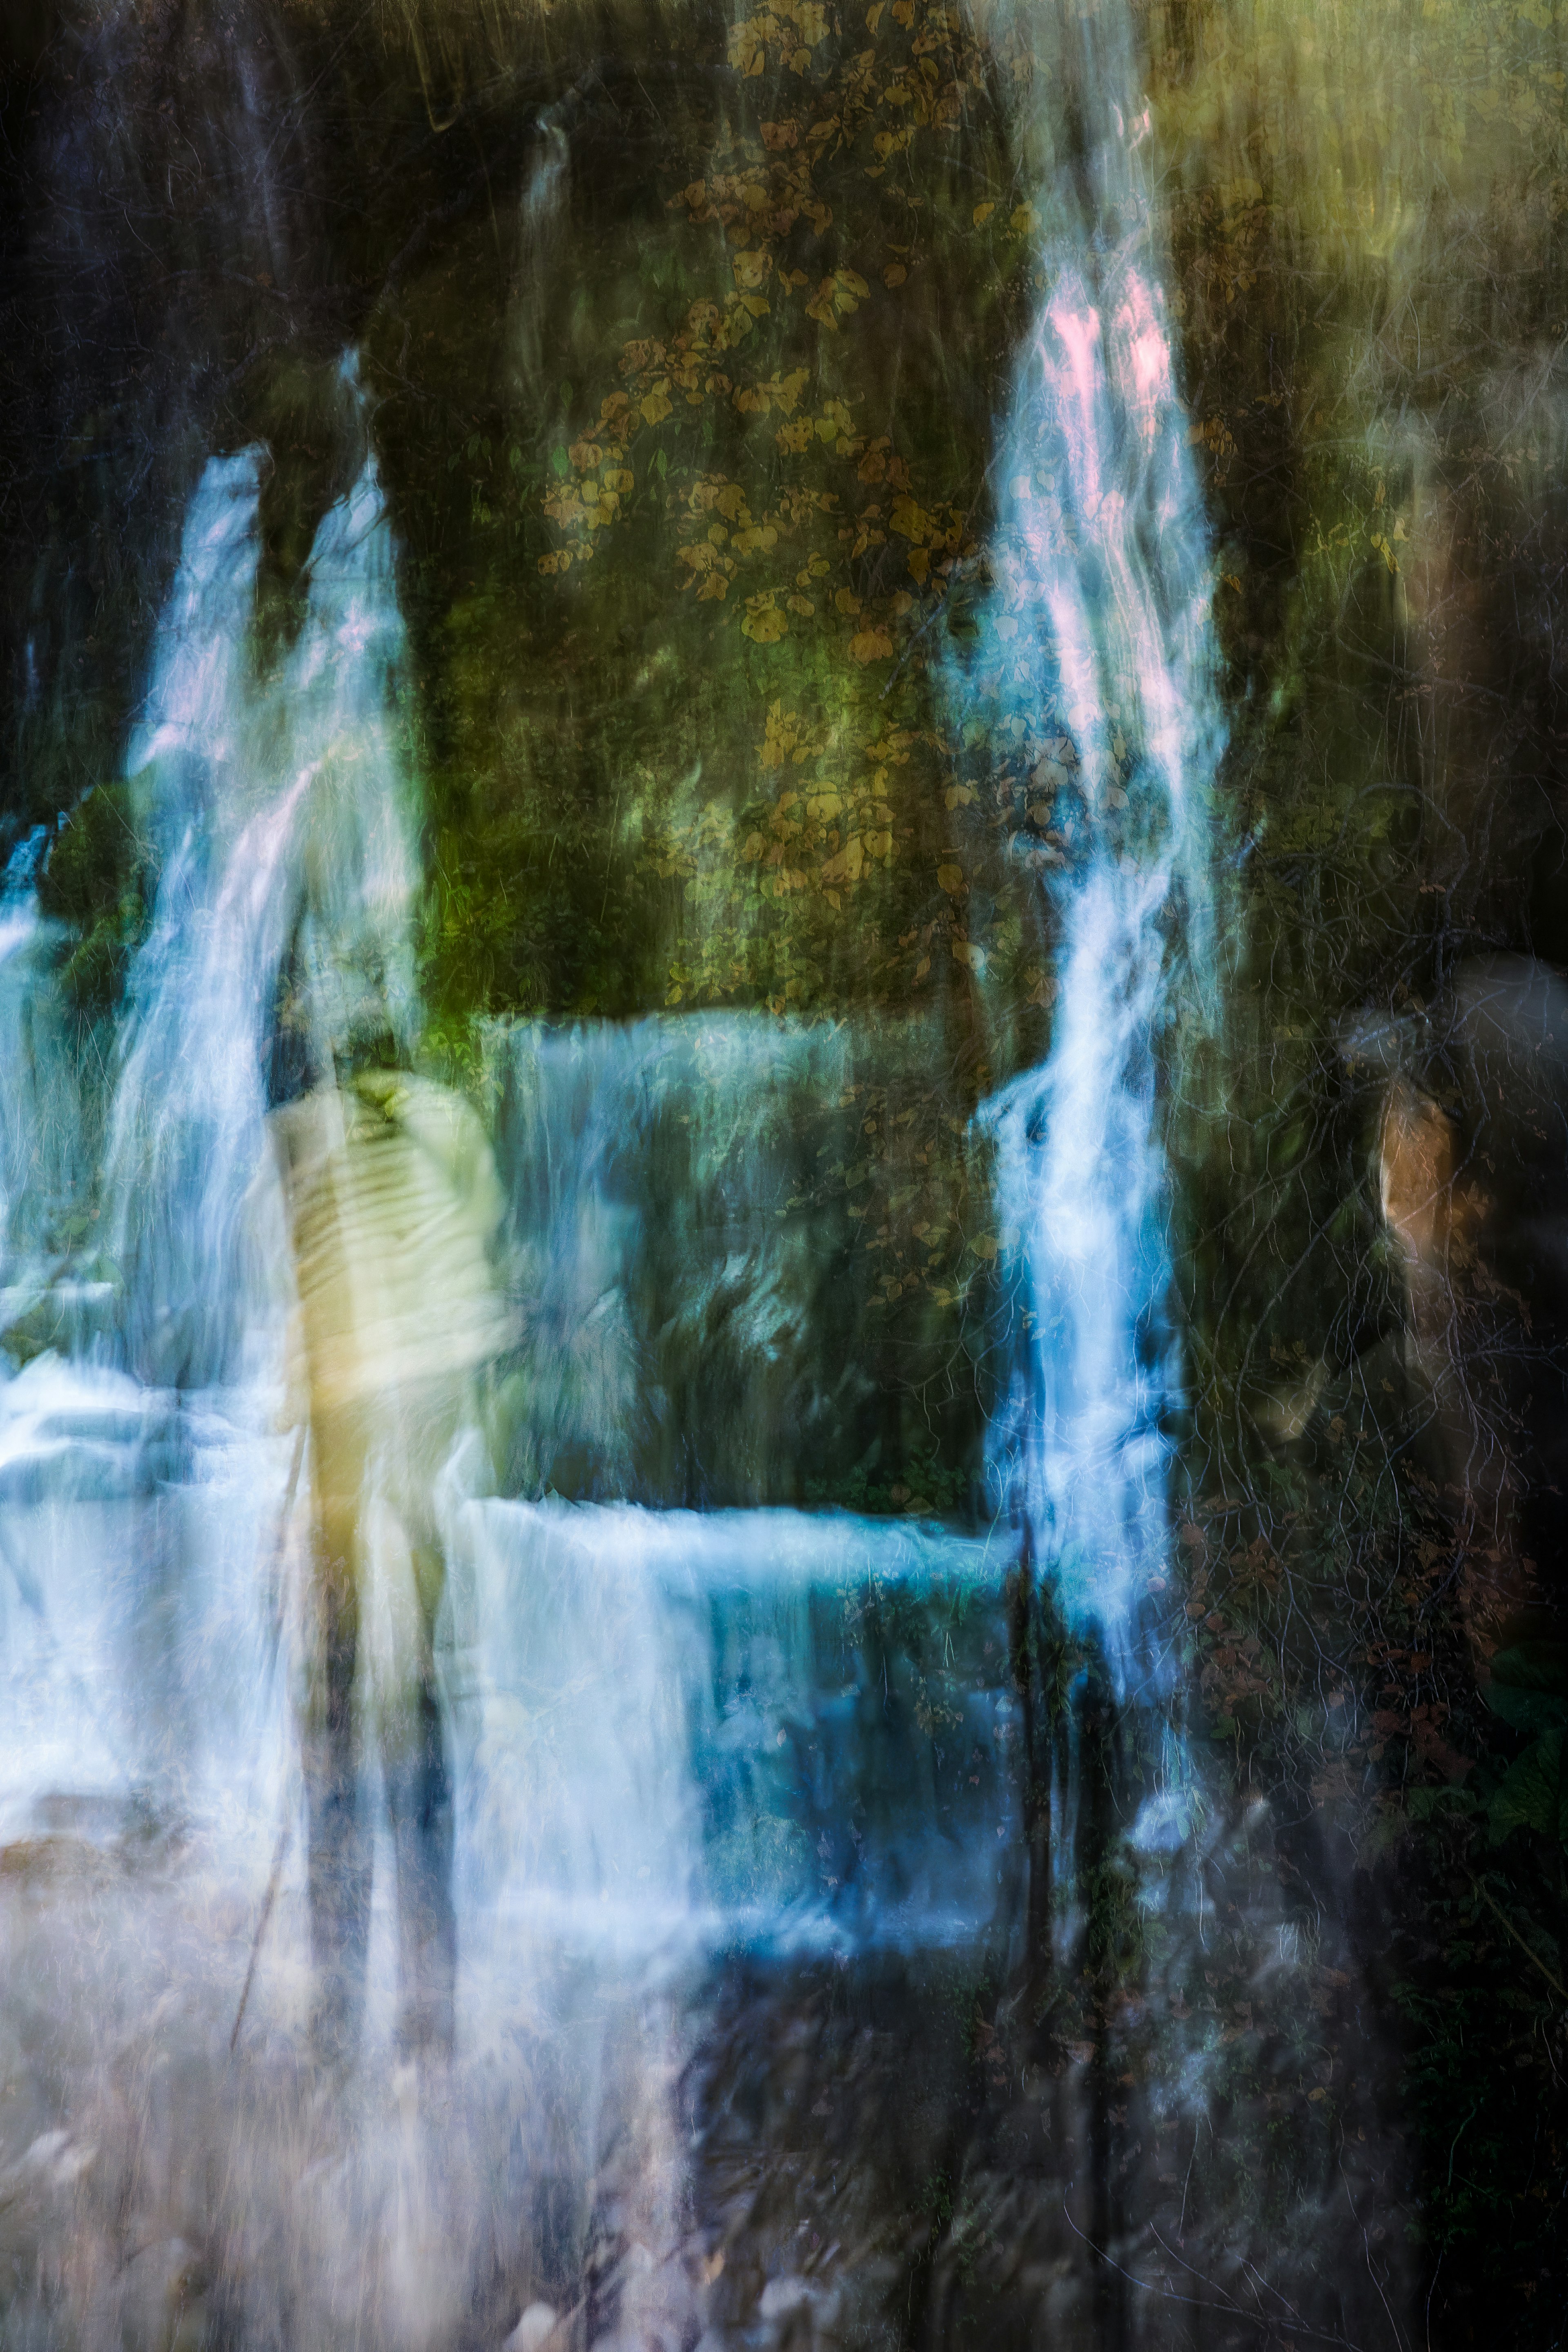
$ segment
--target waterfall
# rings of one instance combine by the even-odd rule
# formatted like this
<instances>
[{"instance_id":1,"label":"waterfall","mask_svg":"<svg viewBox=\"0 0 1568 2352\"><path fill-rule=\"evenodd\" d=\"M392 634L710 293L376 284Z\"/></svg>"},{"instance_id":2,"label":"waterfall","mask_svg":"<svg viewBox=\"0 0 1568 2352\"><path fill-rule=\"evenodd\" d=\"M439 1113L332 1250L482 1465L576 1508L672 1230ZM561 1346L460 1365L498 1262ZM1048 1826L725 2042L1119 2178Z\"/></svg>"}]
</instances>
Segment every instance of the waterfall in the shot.
<instances>
[{"instance_id":1,"label":"waterfall","mask_svg":"<svg viewBox=\"0 0 1568 2352\"><path fill-rule=\"evenodd\" d=\"M186 1388L233 1378L268 1323L263 1301L275 1281L247 1250L245 1210L263 1165L264 1066L285 959L292 956L303 1051L316 1071L331 1069L331 1045L387 1028L407 1044L416 1024L409 919L418 872L413 814L396 746L394 702L404 648L392 546L374 454L321 522L307 562L305 607L295 646L270 679L254 680L246 663L258 561L256 519L263 451L210 462L191 500L176 577L162 620L148 704L126 758L163 869L150 932L130 975L108 1157L110 1254L128 1277L126 1337L132 1362L147 1375ZM353 362L342 372L346 429L363 438L362 399ZM280 1232L267 1234L261 1203L265 1256L280 1259Z\"/></svg>"},{"instance_id":2,"label":"waterfall","mask_svg":"<svg viewBox=\"0 0 1568 2352\"><path fill-rule=\"evenodd\" d=\"M1142 1674L1133 1656L1137 1611L1167 1559L1169 1423L1181 1393L1179 1355L1169 1320L1168 1191L1155 1104L1156 1049L1183 1007L1204 1019L1212 991L1207 848L1209 792L1223 740L1209 613L1208 541L1137 169L1148 118L1126 115L1102 78L1094 95L1104 114L1082 174L1093 196L1089 221L1071 174L1040 194L1048 225L1037 253L1042 298L1020 361L994 468L1000 486L987 620L1008 647L996 693L1004 714L1021 719L1037 800L1031 813L1052 845L1043 870L1058 932L1057 1010L1049 1055L983 1107L981 1123L994 1137L1017 1328L1014 1365L990 1433L991 1475L1076 1625L1096 1628L1119 1693Z\"/></svg>"},{"instance_id":3,"label":"waterfall","mask_svg":"<svg viewBox=\"0 0 1568 2352\"><path fill-rule=\"evenodd\" d=\"M1069 119L1074 152L1038 188L1034 312L994 457L995 524L976 653L947 672L967 721L988 708L1028 763L1031 833L1016 848L1047 896L1058 944L1052 1036L1046 1057L981 1106L975 1123L992 1145L1005 1261L1005 1372L986 1435L993 1494L1016 1533L1008 1622L1018 1698L1020 1905L1008 1986L1024 2052L1046 2054L1076 2016L1088 2062L1058 2119L1072 2232L1103 2256L1094 2319L1074 2341L1166 2342L1151 2286L1186 2217L1157 2221L1161 2182L1136 2184L1140 2150L1171 2129L1198 2137L1235 2115L1236 2083L1201 2017L1216 1906L1247 1971L1247 2025L1281 2048L1304 1990L1303 1933L1279 1907L1270 1805L1238 1801L1222 1758L1190 1737L1171 1608L1173 1427L1183 1402L1158 1076L1163 1051L1184 1053L1215 1022L1210 861L1212 791L1225 740L1210 607L1209 544L1140 172L1149 118L1132 105L1130 28L1116 10L1063 25L1064 58L1035 57L1036 88Z\"/></svg>"},{"instance_id":4,"label":"waterfall","mask_svg":"<svg viewBox=\"0 0 1568 2352\"><path fill-rule=\"evenodd\" d=\"M858 1076L930 1053L925 1036L733 1017L493 1030L487 1053L524 1338L500 1401L514 1433L509 1496L487 1496L460 1448L442 1486L450 1586L437 1641L460 1791L457 1881L472 2029L517 1996L517 1922L615 1969L743 1937L771 1949L943 1945L989 1933L1015 1811L998 1558L984 1538L830 1513L668 1508L720 1496L754 1503L813 1438L829 1444L856 1386L847 1357L864 1304L847 1202L805 1213L821 1161L852 1158ZM390 530L352 366L342 409L357 473L314 534L293 644L258 675L253 634L264 448L211 459L193 490L125 770L159 877L150 926L126 979L101 1153L97 1323L21 1369L0 1394L0 1477L16 1507L7 1536L5 1659L15 1733L3 1752L7 1810L22 1824L82 1785L199 1831L211 1865L253 1880L291 1797L307 1466L290 1521L289 1433L279 1426L289 1252L266 1129L266 1072L281 1019L310 1070L330 1071L334 1045L390 1033L407 1050L419 1019L410 939L418 815L395 732L404 646ZM10 1256L57 1305L68 1274L26 1240L93 1154L79 1102L50 1124L70 1146L54 1174L37 1157L43 1095L69 1055L12 1055L4 1108ZM31 895L42 838L12 861L0 939L0 1003L18 1040L47 1028L55 939Z\"/></svg>"},{"instance_id":5,"label":"waterfall","mask_svg":"<svg viewBox=\"0 0 1568 2352\"><path fill-rule=\"evenodd\" d=\"M256 775L246 659L258 558L257 522L261 451L210 461L190 501L174 581L158 627L153 672L144 714L128 746L127 763L162 870L150 930L131 971L109 1147L110 1249L128 1285L125 1324L132 1359L172 1384L206 1387L225 1370L237 1305L236 1213L253 1170L261 1108L257 1058L258 1002L276 948L246 925L229 880L236 813L266 793L268 779Z\"/></svg>"},{"instance_id":6,"label":"waterfall","mask_svg":"<svg viewBox=\"0 0 1568 2352\"><path fill-rule=\"evenodd\" d=\"M5 1749L6 1811L23 1820L39 1794L89 1786L226 1834L240 1871L252 1867L246 1824L268 1835L291 1765L287 1529L280 1524L290 1440L277 1429L289 1283L281 1202L265 1137L264 1061L287 967L316 1068L331 1068L330 1041L389 1028L407 1039L416 1020L409 916L418 872L413 808L397 744L395 697L404 647L390 534L353 362L342 373L342 430L358 474L319 526L307 564L299 633L271 677L257 677L251 652L264 449L211 459L194 490L124 769L160 878L149 929L128 972L103 1136L58 1002L54 939L30 890L41 840L13 857L0 921L0 1004L8 1043L0 1090L8 1328L30 1311L48 1341L0 1392L0 1482L10 1507L4 1559L5 1670L13 1702Z\"/></svg>"},{"instance_id":7,"label":"waterfall","mask_svg":"<svg viewBox=\"0 0 1568 2352\"><path fill-rule=\"evenodd\" d=\"M850 1354L860 1297L842 1267L842 1208L802 1213L819 1142L841 1160L859 1125L855 1075L930 1049L926 1038L856 1024L799 1026L737 1015L660 1015L630 1024L494 1024L486 1042L523 1326L514 1367L519 1431L500 1496L459 1504L448 1675L464 1766L463 1869L477 1952L520 1918L548 1919L569 1944L692 1952L742 1937L762 1949L914 1948L983 1941L992 1928L1016 1807L1009 1757L1017 1727L998 1608L1003 1557L988 1539L934 1526L764 1507L770 1482L831 1441L853 1383ZM788 1440L770 1460L766 1432Z\"/></svg>"}]
</instances>

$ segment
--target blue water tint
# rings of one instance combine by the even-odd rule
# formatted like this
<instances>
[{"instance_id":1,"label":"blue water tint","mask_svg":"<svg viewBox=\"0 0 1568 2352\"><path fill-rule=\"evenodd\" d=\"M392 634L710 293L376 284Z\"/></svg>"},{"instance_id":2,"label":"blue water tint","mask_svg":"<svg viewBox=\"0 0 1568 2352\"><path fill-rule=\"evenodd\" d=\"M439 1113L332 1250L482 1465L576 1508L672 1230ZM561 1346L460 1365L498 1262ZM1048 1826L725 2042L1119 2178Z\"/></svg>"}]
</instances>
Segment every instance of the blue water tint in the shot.
<instances>
[{"instance_id":1,"label":"blue water tint","mask_svg":"<svg viewBox=\"0 0 1568 2352\"><path fill-rule=\"evenodd\" d=\"M1007 1550L930 1526L778 1509L700 1513L488 1500L463 1505L453 1534L454 1587L444 1668L458 1744L465 1822L459 1872L470 1942L514 1915L550 1919L569 1946L905 1946L983 1941L1005 1906L1016 1841L1016 1698L1011 1684L1002 1591Z\"/></svg>"},{"instance_id":2,"label":"blue water tint","mask_svg":"<svg viewBox=\"0 0 1568 2352\"><path fill-rule=\"evenodd\" d=\"M1049 1055L982 1107L979 1121L994 1139L1012 1320L1010 1372L989 1433L989 1463L999 1501L1030 1531L1035 1557L1051 1565L1068 1619L1099 1629L1119 1688L1132 1675L1131 1631L1139 1600L1166 1559L1171 1415L1180 1398L1180 1357L1169 1314L1168 1177L1155 1116L1157 1046L1178 1008L1208 1018L1213 992L1208 847L1210 790L1224 740L1209 613L1209 543L1140 184L1139 148L1147 128L1108 101L1100 140L1079 178L1046 191L1037 269L1042 299L1018 367L995 461L996 520L977 656L949 665L948 689L968 721L1009 722L1034 761L1035 817L1049 845L1037 864L1056 925L1058 982ZM1084 182L1095 191L1091 217L1081 209Z\"/></svg>"}]
</instances>

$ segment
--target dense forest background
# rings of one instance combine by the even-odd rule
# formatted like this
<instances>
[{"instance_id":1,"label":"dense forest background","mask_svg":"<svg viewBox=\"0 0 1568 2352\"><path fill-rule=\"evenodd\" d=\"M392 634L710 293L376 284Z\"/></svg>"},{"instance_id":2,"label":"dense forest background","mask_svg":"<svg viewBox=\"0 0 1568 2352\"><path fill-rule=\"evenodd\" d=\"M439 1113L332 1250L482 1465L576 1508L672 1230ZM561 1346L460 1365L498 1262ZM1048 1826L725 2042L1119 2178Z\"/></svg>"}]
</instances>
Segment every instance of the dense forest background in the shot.
<instances>
[{"instance_id":1,"label":"dense forest background","mask_svg":"<svg viewBox=\"0 0 1568 2352\"><path fill-rule=\"evenodd\" d=\"M1047 1049L1057 989L1047 874L1071 849L1071 740L1040 754L1013 715L1018 624L993 593L998 427L1048 265L1041 222L1077 184L1075 45L1008 11L910 0L780 0L753 13L458 0L53 6L8 12L0 388L1 849L49 827L43 881L84 1057L108 1053L110 1017L157 882L122 756L191 483L212 449L269 444L258 661L283 659L314 525L343 487L342 353L359 348L414 650L403 719L426 814L424 1058L486 1095L496 1023L742 1009L831 1025L844 1041L830 1092L803 1108L799 1213L840 1312L852 1371L810 1470L782 1439L678 1499L840 1502L878 1512L983 1514L982 1444L1006 1266L975 1105ZM1148 105L1142 234L1163 274L1210 519L1227 742L1213 806L1220 1009L1179 1006L1160 1045L1188 1399L1171 1608L1203 1731L1290 1827L1305 1884L1341 1873L1357 1948L1399 2044L1417 2263L1432 2343L1561 2343L1568 2164L1568 1676L1561 1616L1563 1314L1551 1279L1510 1273L1508 1221L1568 1212L1568 1171L1549 1155L1526 1208L1510 1184L1562 1097L1539 1068L1472 1102L1457 1040L1466 963L1499 951L1568 963L1563 585L1568 550L1568 12L1546 0L1217 0L1138 10ZM1409 1357L1407 1291L1379 1184L1390 1087L1406 1082L1456 1111L1488 1165L1453 1271L1495 1467L1459 1493ZM1339 2117L1332 2005L1319 2019L1313 2112L1331 2143ZM1264 2198L1284 2162L1264 2116L1231 2154ZM592 1462L528 1458L520 1478L593 1493Z\"/></svg>"}]
</instances>

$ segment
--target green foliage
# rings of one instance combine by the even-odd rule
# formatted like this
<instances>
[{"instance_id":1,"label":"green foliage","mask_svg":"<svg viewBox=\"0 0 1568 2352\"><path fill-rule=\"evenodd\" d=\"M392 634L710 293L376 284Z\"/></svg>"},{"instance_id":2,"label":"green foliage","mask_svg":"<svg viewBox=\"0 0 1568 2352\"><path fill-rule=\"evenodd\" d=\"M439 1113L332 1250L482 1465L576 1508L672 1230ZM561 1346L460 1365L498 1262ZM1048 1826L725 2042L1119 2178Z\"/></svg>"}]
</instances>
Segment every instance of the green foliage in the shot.
<instances>
[{"instance_id":1,"label":"green foliage","mask_svg":"<svg viewBox=\"0 0 1568 2352\"><path fill-rule=\"evenodd\" d=\"M1531 1830L1568 1848L1568 1643L1534 1640L1512 1646L1495 1654L1485 1695L1490 1708L1515 1729L1533 1735L1531 1746L1513 1761L1492 1797L1489 1811L1492 1835L1500 1841L1518 1830Z\"/></svg>"},{"instance_id":2,"label":"green foliage","mask_svg":"<svg viewBox=\"0 0 1568 2352\"><path fill-rule=\"evenodd\" d=\"M1501 1839L1516 1829L1531 1829L1568 1846L1568 1763L1563 1731L1559 1727L1545 1733L1510 1767L1492 1800L1489 1815L1493 1836Z\"/></svg>"},{"instance_id":3,"label":"green foliage","mask_svg":"<svg viewBox=\"0 0 1568 2352\"><path fill-rule=\"evenodd\" d=\"M837 1483L808 1478L805 1483L805 1498L814 1505L832 1505L874 1515L937 1516L960 1512L972 1501L976 1474L965 1465L944 1462L934 1448L912 1446L901 1455L896 1469L882 1466L880 1446L876 1462L862 1462Z\"/></svg>"},{"instance_id":4,"label":"green foliage","mask_svg":"<svg viewBox=\"0 0 1568 2352\"><path fill-rule=\"evenodd\" d=\"M1516 1729L1543 1736L1568 1724L1568 1643L1531 1639L1496 1652L1489 1662L1489 1679L1484 1693L1492 1710Z\"/></svg>"}]
</instances>

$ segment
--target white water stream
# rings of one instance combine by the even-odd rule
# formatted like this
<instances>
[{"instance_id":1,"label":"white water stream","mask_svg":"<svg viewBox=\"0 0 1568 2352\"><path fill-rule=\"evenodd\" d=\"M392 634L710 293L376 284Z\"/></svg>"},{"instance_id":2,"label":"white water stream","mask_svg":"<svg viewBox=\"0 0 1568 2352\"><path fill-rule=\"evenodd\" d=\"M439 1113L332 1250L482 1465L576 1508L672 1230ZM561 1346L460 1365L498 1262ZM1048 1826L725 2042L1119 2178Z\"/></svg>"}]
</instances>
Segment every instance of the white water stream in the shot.
<instances>
[{"instance_id":1,"label":"white water stream","mask_svg":"<svg viewBox=\"0 0 1568 2352\"><path fill-rule=\"evenodd\" d=\"M1168 1185L1155 1104L1155 1054L1179 1007L1199 1024L1212 1015L1209 797L1224 734L1209 612L1209 543L1140 184L1139 152L1148 124L1122 110L1131 86L1123 58L1094 58L1089 148L1080 168L1095 205L1089 235L1062 232L1082 197L1069 187L1050 192L1039 252L1042 301L1022 357L994 469L1000 487L989 623L1005 625L1001 709L1022 719L1036 789L1053 800L1065 850L1046 871L1059 935L1054 1034L1046 1064L1023 1075L980 1113L996 1140L1002 1224L1012 1234L1020 1335L1010 1388L992 1429L993 1474L1002 1500L1029 1529L1072 1622L1098 1627L1119 1691L1148 1675L1134 1655L1137 1612L1170 1557L1170 1417L1181 1398L1180 1359L1169 1320Z\"/></svg>"}]
</instances>

